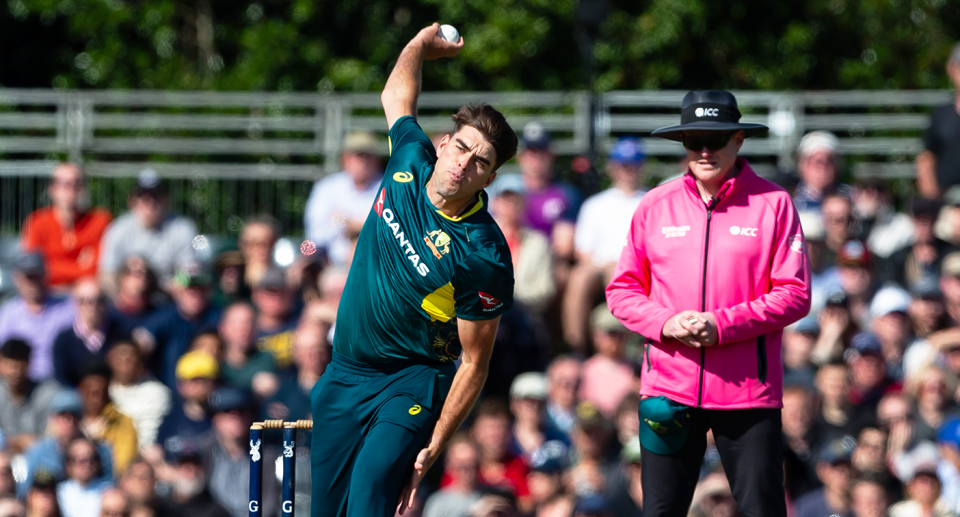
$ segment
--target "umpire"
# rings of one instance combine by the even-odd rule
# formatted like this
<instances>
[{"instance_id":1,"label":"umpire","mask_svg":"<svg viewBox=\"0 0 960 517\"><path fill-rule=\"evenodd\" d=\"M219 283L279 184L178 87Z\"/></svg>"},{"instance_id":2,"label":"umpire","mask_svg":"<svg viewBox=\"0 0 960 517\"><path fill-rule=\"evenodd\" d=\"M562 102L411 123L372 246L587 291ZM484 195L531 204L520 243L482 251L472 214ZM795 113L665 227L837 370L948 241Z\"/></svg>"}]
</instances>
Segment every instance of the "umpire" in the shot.
<instances>
[{"instance_id":1,"label":"umpire","mask_svg":"<svg viewBox=\"0 0 960 517\"><path fill-rule=\"evenodd\" d=\"M693 91L682 99L681 124L656 130L651 135L683 143L689 168L685 175L648 192L638 206L613 278L606 291L609 308L630 329L646 337L641 379L640 430L645 517L687 515L706 447L706 433L710 428L742 517L786 516L781 449L782 366L780 352L783 327L805 316L810 310L810 266L797 212L786 191L755 174L746 160L737 156L746 138L766 132L765 125L741 123L735 96L725 91Z\"/></svg>"}]
</instances>

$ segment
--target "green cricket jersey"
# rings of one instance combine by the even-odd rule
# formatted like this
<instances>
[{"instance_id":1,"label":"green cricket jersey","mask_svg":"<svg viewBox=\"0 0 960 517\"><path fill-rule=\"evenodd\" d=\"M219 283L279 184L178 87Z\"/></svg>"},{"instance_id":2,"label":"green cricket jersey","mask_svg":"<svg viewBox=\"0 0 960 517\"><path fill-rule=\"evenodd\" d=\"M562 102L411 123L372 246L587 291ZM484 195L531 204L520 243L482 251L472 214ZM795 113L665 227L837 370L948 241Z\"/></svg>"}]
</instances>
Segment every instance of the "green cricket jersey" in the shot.
<instances>
[{"instance_id":1,"label":"green cricket jersey","mask_svg":"<svg viewBox=\"0 0 960 517\"><path fill-rule=\"evenodd\" d=\"M389 133L391 153L377 198L362 228L338 311L333 350L355 360L367 363L385 363L400 359L451 362L461 354L456 319L487 320L501 315L512 307L514 282L511 256L504 237L487 210L487 195L481 192L475 204L458 217L449 217L437 210L427 196L426 187L437 160L433 144L412 116L405 116L396 121Z\"/></svg>"}]
</instances>

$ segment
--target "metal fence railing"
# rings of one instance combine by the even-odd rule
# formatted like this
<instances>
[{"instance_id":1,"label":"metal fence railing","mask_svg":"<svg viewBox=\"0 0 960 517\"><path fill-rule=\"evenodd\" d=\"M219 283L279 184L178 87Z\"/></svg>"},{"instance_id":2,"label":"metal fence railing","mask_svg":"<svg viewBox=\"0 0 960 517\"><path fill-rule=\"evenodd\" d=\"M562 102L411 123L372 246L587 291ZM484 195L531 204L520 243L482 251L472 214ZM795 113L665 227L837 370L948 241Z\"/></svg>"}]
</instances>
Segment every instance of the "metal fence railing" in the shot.
<instances>
[{"instance_id":1,"label":"metal fence railing","mask_svg":"<svg viewBox=\"0 0 960 517\"><path fill-rule=\"evenodd\" d=\"M137 171L149 165L170 181L175 209L195 218L203 232L228 233L238 218L261 211L276 215L289 233L297 234L302 227L302 210L312 182L338 169L338 156L344 136L355 129L386 133L378 94L339 94L232 92L130 91L76 91L0 89L0 235L14 235L26 214L44 203L45 179L55 162L66 159L82 163L90 178L94 202L117 212L124 210L126 194ZM748 140L743 150L761 173L792 169L796 144L805 132L816 129L836 131L854 174L906 178L913 175L912 159L918 150L930 107L950 100L950 91L931 91L736 92L745 121L765 123L772 129L768 137ZM592 134L601 150L622 134L648 135L652 129L677 122L682 91L618 91L594 96L586 92L427 92L421 96L419 122L429 134L451 130L450 115L463 103L485 101L503 111L516 130L535 119L553 134L556 154L567 158L590 150ZM647 172L657 176L673 173L682 150L678 143L650 138L645 144L652 159Z\"/></svg>"}]
</instances>

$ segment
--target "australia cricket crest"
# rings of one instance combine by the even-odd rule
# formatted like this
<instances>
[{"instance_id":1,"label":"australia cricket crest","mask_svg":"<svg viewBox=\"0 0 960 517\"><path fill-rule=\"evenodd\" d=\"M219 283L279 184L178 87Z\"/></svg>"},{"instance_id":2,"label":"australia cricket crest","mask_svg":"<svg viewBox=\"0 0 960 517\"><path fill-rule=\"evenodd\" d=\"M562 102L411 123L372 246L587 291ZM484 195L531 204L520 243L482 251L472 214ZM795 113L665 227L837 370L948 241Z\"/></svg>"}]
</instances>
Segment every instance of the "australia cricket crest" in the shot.
<instances>
[{"instance_id":1,"label":"australia cricket crest","mask_svg":"<svg viewBox=\"0 0 960 517\"><path fill-rule=\"evenodd\" d=\"M436 230L427 233L429 234L423 238L425 242L432 252L435 257L439 259L445 254L449 253L451 240L448 234L442 230Z\"/></svg>"}]
</instances>

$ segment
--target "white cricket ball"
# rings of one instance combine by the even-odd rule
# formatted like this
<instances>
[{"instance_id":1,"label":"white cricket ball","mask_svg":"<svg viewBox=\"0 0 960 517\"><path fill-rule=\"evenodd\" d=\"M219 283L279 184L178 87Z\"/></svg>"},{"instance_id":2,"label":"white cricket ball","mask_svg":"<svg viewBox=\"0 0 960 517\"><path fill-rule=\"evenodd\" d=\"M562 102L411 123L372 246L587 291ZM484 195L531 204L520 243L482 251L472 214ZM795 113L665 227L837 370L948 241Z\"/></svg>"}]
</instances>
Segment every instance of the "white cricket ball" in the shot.
<instances>
[{"instance_id":1,"label":"white cricket ball","mask_svg":"<svg viewBox=\"0 0 960 517\"><path fill-rule=\"evenodd\" d=\"M443 39L449 42L455 43L459 41L460 37L458 30L451 25L445 24L440 26L439 33Z\"/></svg>"}]
</instances>

